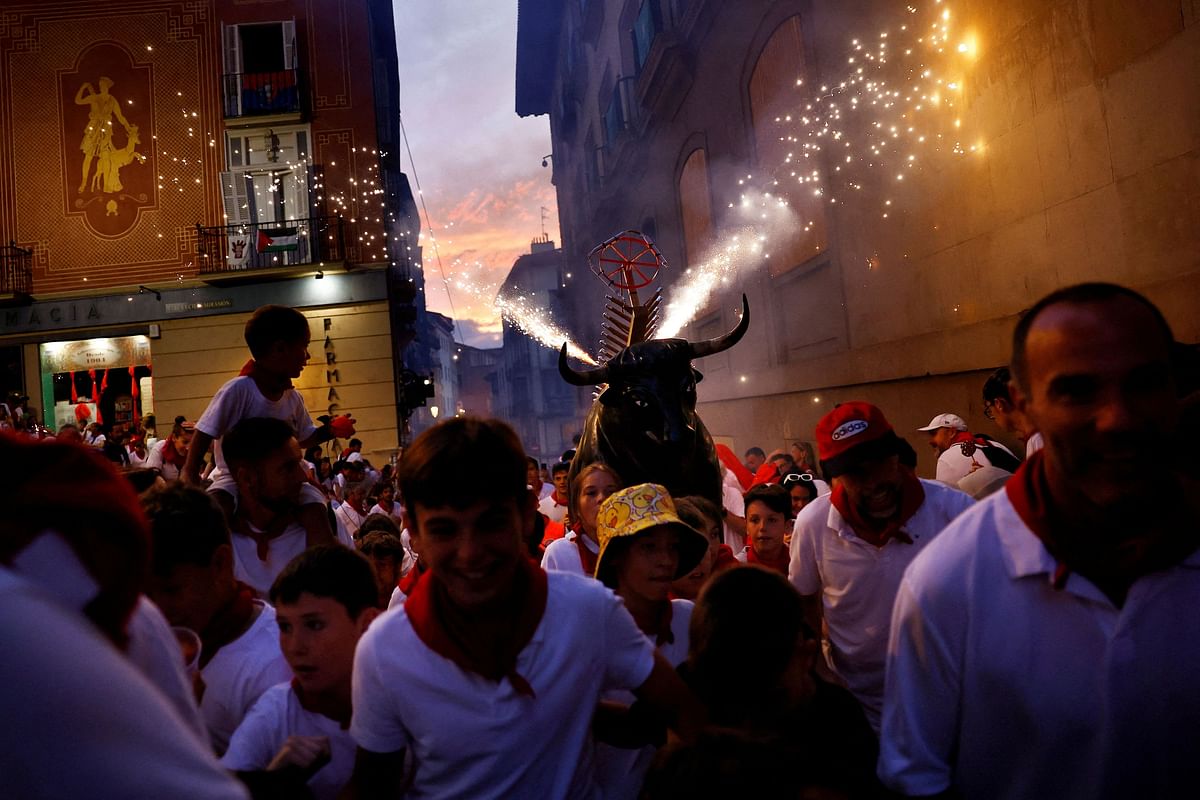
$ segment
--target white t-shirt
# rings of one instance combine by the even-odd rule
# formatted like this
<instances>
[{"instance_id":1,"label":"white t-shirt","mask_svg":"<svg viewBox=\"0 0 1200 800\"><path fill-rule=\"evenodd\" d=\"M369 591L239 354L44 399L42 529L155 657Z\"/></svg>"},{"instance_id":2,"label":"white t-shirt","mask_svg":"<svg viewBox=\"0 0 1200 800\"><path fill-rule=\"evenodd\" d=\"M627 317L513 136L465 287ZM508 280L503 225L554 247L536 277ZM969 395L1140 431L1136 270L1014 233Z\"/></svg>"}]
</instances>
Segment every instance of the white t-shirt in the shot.
<instances>
[{"instance_id":1,"label":"white t-shirt","mask_svg":"<svg viewBox=\"0 0 1200 800\"><path fill-rule=\"evenodd\" d=\"M964 452L964 445L972 444L971 442L953 444L939 456L935 479L956 488L962 479L979 468L993 466L981 448L975 446L970 456ZM1007 447L998 442L990 441L991 444L1011 454Z\"/></svg>"},{"instance_id":2,"label":"white t-shirt","mask_svg":"<svg viewBox=\"0 0 1200 800\"><path fill-rule=\"evenodd\" d=\"M543 570L571 573L590 578L595 578L585 572L578 548L580 539L573 531L562 538L554 540L547 546L541 562ZM599 554L599 547L586 537L582 537L582 545L594 554Z\"/></svg>"},{"instance_id":3,"label":"white t-shirt","mask_svg":"<svg viewBox=\"0 0 1200 800\"><path fill-rule=\"evenodd\" d=\"M290 736L328 737L332 759L306 782L317 800L335 800L341 790L349 783L353 770L356 746L348 731L342 729L340 723L321 714L304 709L289 682L269 688L258 700L233 735L228 749L220 761L223 766L232 771L265 770Z\"/></svg>"},{"instance_id":4,"label":"white t-shirt","mask_svg":"<svg viewBox=\"0 0 1200 800\"><path fill-rule=\"evenodd\" d=\"M382 754L409 748L416 764L407 798L593 798L595 791L591 724L594 708L604 690L639 688L651 674L654 662L654 645L642 634L619 599L599 583L567 574L550 572L546 610L529 644L519 654L515 670L534 688L535 698L519 694L506 678L496 683L464 670L426 647L414 632L403 607L390 610L377 618L359 641L354 662L354 714L350 731L361 748Z\"/></svg>"},{"instance_id":5,"label":"white t-shirt","mask_svg":"<svg viewBox=\"0 0 1200 800\"><path fill-rule=\"evenodd\" d=\"M393 501L392 512L386 511L378 502L368 510L367 516L378 513L389 517L395 520L399 523L401 522L403 509L399 503Z\"/></svg>"},{"instance_id":6,"label":"white t-shirt","mask_svg":"<svg viewBox=\"0 0 1200 800\"><path fill-rule=\"evenodd\" d=\"M214 482L220 475L229 473L222 454L220 439L241 420L258 417L268 417L286 421L292 428L299 442L309 438L316 430L300 393L293 388L286 389L278 401L270 401L259 390L253 379L248 376L239 376L225 383L217 392L196 424L196 429L214 438Z\"/></svg>"},{"instance_id":7,"label":"white t-shirt","mask_svg":"<svg viewBox=\"0 0 1200 800\"><path fill-rule=\"evenodd\" d=\"M164 461L163 455L165 447L174 446L169 438L159 441L148 450L146 459L143 465L144 467L157 469L164 480L171 482L180 478L180 466Z\"/></svg>"},{"instance_id":8,"label":"white t-shirt","mask_svg":"<svg viewBox=\"0 0 1200 800\"><path fill-rule=\"evenodd\" d=\"M555 487L552 483L547 482L543 482L539 491L538 496L540 501L552 495Z\"/></svg>"},{"instance_id":9,"label":"white t-shirt","mask_svg":"<svg viewBox=\"0 0 1200 800\"><path fill-rule=\"evenodd\" d=\"M170 702L180 717L196 735L205 748L210 747L208 733L196 702L192 682L185 670L182 651L179 642L160 609L145 595L141 595L127 626L129 641L126 651L127 656Z\"/></svg>"},{"instance_id":10,"label":"white t-shirt","mask_svg":"<svg viewBox=\"0 0 1200 800\"><path fill-rule=\"evenodd\" d=\"M259 558L257 544L253 538L236 532L231 535L231 542L234 554L234 572L237 579L251 586L260 598L266 598L275 579L290 561L306 549L307 538L305 529L297 522L291 522L281 534L268 542L267 557L265 561ZM353 540L340 526L334 532L335 538L341 545L353 548Z\"/></svg>"},{"instance_id":11,"label":"white t-shirt","mask_svg":"<svg viewBox=\"0 0 1200 800\"><path fill-rule=\"evenodd\" d=\"M250 628L237 639L221 648L201 670L201 677L205 687L200 707L214 747L218 753L223 753L233 733L254 703L271 686L291 679L292 673L281 653L273 606L255 600L260 612Z\"/></svg>"},{"instance_id":12,"label":"white t-shirt","mask_svg":"<svg viewBox=\"0 0 1200 800\"><path fill-rule=\"evenodd\" d=\"M339 520L352 541L355 535L365 519L365 516L356 511L349 502L342 502L334 512L335 517Z\"/></svg>"},{"instance_id":13,"label":"white t-shirt","mask_svg":"<svg viewBox=\"0 0 1200 800\"><path fill-rule=\"evenodd\" d=\"M596 779L605 800L637 800L646 774L657 751L657 747L649 746L638 749L620 748L601 743L596 743ZM672 606L671 630L673 641L659 645L657 649L674 668L687 660L689 645L689 626L694 604L690 601L681 599L671 600ZM634 694L626 690L615 690L604 693L602 699L632 705L636 699Z\"/></svg>"},{"instance_id":14,"label":"white t-shirt","mask_svg":"<svg viewBox=\"0 0 1200 800\"><path fill-rule=\"evenodd\" d=\"M568 506L564 504L560 504L552 494L539 501L538 510L544 515L554 522L562 522L568 510Z\"/></svg>"},{"instance_id":15,"label":"white t-shirt","mask_svg":"<svg viewBox=\"0 0 1200 800\"><path fill-rule=\"evenodd\" d=\"M212 754L187 727L165 697L80 614L74 612L32 582L0 566L0 638L5 650L0 662L0 770L2 795L23 800L50 800L60 798L98 798L102 800L159 800L164 797L203 800L246 800L249 792L222 769Z\"/></svg>"},{"instance_id":16,"label":"white t-shirt","mask_svg":"<svg viewBox=\"0 0 1200 800\"><path fill-rule=\"evenodd\" d=\"M893 602L905 568L950 522L974 503L968 495L937 482L920 480L926 496L923 503L902 529L914 540L912 545L891 538L880 549L858 537L833 505L831 495L821 496L802 509L796 520L790 550L789 578L802 595L821 594L824 618L828 629L828 648L831 665L862 705L870 724L878 733L883 696L886 649Z\"/></svg>"},{"instance_id":17,"label":"white t-shirt","mask_svg":"<svg viewBox=\"0 0 1200 800\"><path fill-rule=\"evenodd\" d=\"M1177 566L1142 577L1134 583L1122 608L1117 608L1092 582L1072 573L1061 590L1052 588L1057 562L1022 521L1005 492L997 492L957 519L908 568L899 589L892 621L879 773L886 784L906 795L937 794L952 786L964 797L1011 798L1169 798L1195 796L1200 780L1200 747L1195 731L1200 717L1200 626L1195 625L1195 611L1200 605L1200 550Z\"/></svg>"},{"instance_id":18,"label":"white t-shirt","mask_svg":"<svg viewBox=\"0 0 1200 800\"><path fill-rule=\"evenodd\" d=\"M723 507L728 514L741 518L745 518L745 508L743 494L739 487L735 488L726 482L723 486ZM724 543L730 547L733 552L739 552L746 546L746 537L732 529L728 524L724 522Z\"/></svg>"}]
</instances>

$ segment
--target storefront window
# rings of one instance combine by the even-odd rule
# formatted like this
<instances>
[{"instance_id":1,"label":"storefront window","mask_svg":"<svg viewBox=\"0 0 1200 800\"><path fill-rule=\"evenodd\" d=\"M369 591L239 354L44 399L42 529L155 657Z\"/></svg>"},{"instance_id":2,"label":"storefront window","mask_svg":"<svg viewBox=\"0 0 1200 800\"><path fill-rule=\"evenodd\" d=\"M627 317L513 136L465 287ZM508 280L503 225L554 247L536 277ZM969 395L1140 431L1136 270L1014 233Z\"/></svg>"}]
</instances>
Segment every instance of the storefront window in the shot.
<instances>
[{"instance_id":1,"label":"storefront window","mask_svg":"<svg viewBox=\"0 0 1200 800\"><path fill-rule=\"evenodd\" d=\"M150 341L145 335L44 343L40 348L40 367L44 399L46 397L45 424L57 430L64 424L85 424L99 422L111 425L136 425L146 413L153 413L153 397Z\"/></svg>"}]
</instances>

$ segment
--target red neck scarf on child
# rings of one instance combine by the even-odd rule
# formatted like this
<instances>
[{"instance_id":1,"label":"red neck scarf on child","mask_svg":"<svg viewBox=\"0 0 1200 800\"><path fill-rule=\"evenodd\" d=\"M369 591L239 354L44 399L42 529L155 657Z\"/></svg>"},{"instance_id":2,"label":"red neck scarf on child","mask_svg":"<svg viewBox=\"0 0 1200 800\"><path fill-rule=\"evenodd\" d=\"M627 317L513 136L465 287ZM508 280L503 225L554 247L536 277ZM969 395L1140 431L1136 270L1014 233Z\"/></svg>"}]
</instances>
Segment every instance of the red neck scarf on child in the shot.
<instances>
[{"instance_id":1,"label":"red neck scarf on child","mask_svg":"<svg viewBox=\"0 0 1200 800\"><path fill-rule=\"evenodd\" d=\"M234 595L222 608L218 610L204 630L199 632L202 648L200 665L203 667L224 646L237 639L247 629L254 611L254 590L248 584L237 581Z\"/></svg>"},{"instance_id":2,"label":"red neck scarf on child","mask_svg":"<svg viewBox=\"0 0 1200 800\"><path fill-rule=\"evenodd\" d=\"M767 568L781 573L787 576L790 559L790 555L787 547L782 545L778 549L777 555L770 558L764 558L758 554L752 544L747 547L747 564L758 564Z\"/></svg>"},{"instance_id":3,"label":"red neck scarf on child","mask_svg":"<svg viewBox=\"0 0 1200 800\"><path fill-rule=\"evenodd\" d=\"M1005 490L1018 515L1056 561L1053 584L1056 589L1064 588L1070 573L1074 571L1087 578L1118 606L1122 605L1133 582L1144 575L1173 567L1200 547L1200 528L1170 520L1118 538L1105 535L1058 504L1051 492L1043 451L1037 451L1025 461L1005 486ZM1170 487L1162 490L1167 500L1166 514L1177 518L1177 512L1171 509Z\"/></svg>"},{"instance_id":4,"label":"red neck scarf on child","mask_svg":"<svg viewBox=\"0 0 1200 800\"><path fill-rule=\"evenodd\" d=\"M169 436L164 442L162 446L162 459L163 463L171 464L181 469L184 465L186 460L186 456L178 452L174 442L174 438Z\"/></svg>"},{"instance_id":5,"label":"red neck scarf on child","mask_svg":"<svg viewBox=\"0 0 1200 800\"><path fill-rule=\"evenodd\" d=\"M911 468L901 466L902 476L900 506L899 512L888 520L879 520L862 515L854 504L849 501L844 485L838 481L832 491L831 502L846 521L858 537L877 547L883 547L890 538L911 545L914 541L902 529L923 503L925 495L923 487Z\"/></svg>"},{"instance_id":6,"label":"red neck scarf on child","mask_svg":"<svg viewBox=\"0 0 1200 800\"><path fill-rule=\"evenodd\" d=\"M594 553L589 549L585 543L585 535L577 525L574 529L576 537L574 542L579 552L582 567L585 574L589 577L594 577L598 560L599 553Z\"/></svg>"},{"instance_id":7,"label":"red neck scarf on child","mask_svg":"<svg viewBox=\"0 0 1200 800\"><path fill-rule=\"evenodd\" d=\"M507 677L517 693L534 697L534 690L525 678L516 672L517 657L532 638L545 612L548 594L548 580L545 572L531 560L521 557L518 562L510 592L485 609L465 611L452 602L435 572L428 571L419 579L405 602L405 610L416 634L426 646L464 669L496 682Z\"/></svg>"}]
</instances>

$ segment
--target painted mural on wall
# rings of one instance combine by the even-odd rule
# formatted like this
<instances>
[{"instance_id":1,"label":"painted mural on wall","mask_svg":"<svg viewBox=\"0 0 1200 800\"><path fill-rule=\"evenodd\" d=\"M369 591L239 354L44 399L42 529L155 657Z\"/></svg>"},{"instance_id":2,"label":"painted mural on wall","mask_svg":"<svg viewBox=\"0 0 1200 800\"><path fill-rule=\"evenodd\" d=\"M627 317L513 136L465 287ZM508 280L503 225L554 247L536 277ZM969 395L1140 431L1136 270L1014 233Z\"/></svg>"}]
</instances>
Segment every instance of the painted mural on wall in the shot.
<instances>
[{"instance_id":1,"label":"painted mural on wall","mask_svg":"<svg viewBox=\"0 0 1200 800\"><path fill-rule=\"evenodd\" d=\"M141 210L155 206L154 124L151 65L137 63L130 52L117 43L101 42L85 47L72 70L59 72L63 157L63 189L67 214L81 215L92 232L102 237L118 237L128 232L136 223Z\"/></svg>"}]
</instances>

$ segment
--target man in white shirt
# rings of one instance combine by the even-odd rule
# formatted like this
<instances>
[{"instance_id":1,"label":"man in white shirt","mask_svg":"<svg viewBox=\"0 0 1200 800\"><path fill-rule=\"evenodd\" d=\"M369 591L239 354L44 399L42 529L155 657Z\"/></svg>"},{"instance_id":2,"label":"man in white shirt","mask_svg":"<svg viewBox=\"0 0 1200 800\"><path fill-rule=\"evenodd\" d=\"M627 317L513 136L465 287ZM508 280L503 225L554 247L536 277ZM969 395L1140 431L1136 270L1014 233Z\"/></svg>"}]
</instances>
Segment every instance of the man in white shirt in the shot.
<instances>
[{"instance_id":1,"label":"man in white shirt","mask_svg":"<svg viewBox=\"0 0 1200 800\"><path fill-rule=\"evenodd\" d=\"M971 434L965 421L956 414L944 413L935 416L927 426L917 429L929 435L929 443L938 455L936 480L957 488L963 478L984 467L995 467L1013 472L1020 462L1004 445L982 436Z\"/></svg>"},{"instance_id":2,"label":"man in white shirt","mask_svg":"<svg viewBox=\"0 0 1200 800\"><path fill-rule=\"evenodd\" d=\"M253 592L234 578L234 556L224 515L212 499L200 489L174 485L149 493L144 503L151 525L153 560L148 594L171 624L195 631L201 639L200 680L204 686L200 708L216 752L223 753L234 730L261 694L274 685L291 678L290 671L279 650L273 608L254 597Z\"/></svg>"},{"instance_id":3,"label":"man in white shirt","mask_svg":"<svg viewBox=\"0 0 1200 800\"><path fill-rule=\"evenodd\" d=\"M553 492L555 487L552 482L542 481L539 461L534 457L527 457L526 479L529 486L537 495L539 502L550 496Z\"/></svg>"},{"instance_id":4,"label":"man in white shirt","mask_svg":"<svg viewBox=\"0 0 1200 800\"><path fill-rule=\"evenodd\" d=\"M808 621L814 631L826 631L826 647L830 665L860 702L873 728L878 731L882 705L886 648L892 604L905 567L953 519L972 505L971 497L937 482L918 479L909 465L916 457L876 406L863 402L849 402L837 406L817 423L816 434L822 469L835 481L833 491L810 502L796 518L791 544L789 578L803 596Z\"/></svg>"},{"instance_id":5,"label":"man in white shirt","mask_svg":"<svg viewBox=\"0 0 1200 800\"><path fill-rule=\"evenodd\" d=\"M1000 798L1107 798L1192 796L1200 782L1200 752L1193 732L1200 715L1200 629L1192 620L1200 597L1200 527L1197 523L1197 475L1186 457L1196 443L1176 441L1179 406L1169 354L1173 336L1163 316L1149 301L1131 290L1108 284L1086 284L1062 289L1039 301L1018 324L1013 337L1014 402L1045 437L1045 448L1027 461L1004 489L958 519L912 564L902 580L892 619L879 772L885 783L902 794Z\"/></svg>"},{"instance_id":6,"label":"man in white shirt","mask_svg":"<svg viewBox=\"0 0 1200 800\"><path fill-rule=\"evenodd\" d=\"M678 732L690 736L701 712L673 669L641 632L621 602L598 582L563 573L545 573L527 557L522 538L532 528L534 511L526 485L525 458L515 433L501 422L459 416L425 431L407 450L398 472L409 531L426 567L402 605L378 617L360 641L354 657L352 734L359 748L350 792L357 798L396 797L403 789L412 796L490 798L513 797L588 798L596 796L591 725L597 702L606 689L629 689L664 714ZM465 483L451 479L466 461L476 465L473 480Z\"/></svg>"},{"instance_id":7,"label":"man in white shirt","mask_svg":"<svg viewBox=\"0 0 1200 800\"><path fill-rule=\"evenodd\" d=\"M304 501L302 491L307 484L300 465L302 458L300 447L287 422L273 418L262 417L241 420L223 437L223 451L238 493L238 506L233 519L232 543L235 577L254 589L259 598L265 597L276 577L290 560L307 548L306 531L300 520ZM353 540L337 526L335 542L353 547Z\"/></svg>"},{"instance_id":8,"label":"man in white shirt","mask_svg":"<svg viewBox=\"0 0 1200 800\"><path fill-rule=\"evenodd\" d=\"M554 522L562 522L567 514L569 502L568 492L570 464L564 461L554 464L551 471L553 484L553 492L539 502L538 511Z\"/></svg>"},{"instance_id":9,"label":"man in white shirt","mask_svg":"<svg viewBox=\"0 0 1200 800\"><path fill-rule=\"evenodd\" d=\"M339 528L344 528L352 540L357 539L357 533L367 515L366 510L366 501L368 493L371 487L366 479L347 485L344 500L335 511L335 516L340 523Z\"/></svg>"}]
</instances>

